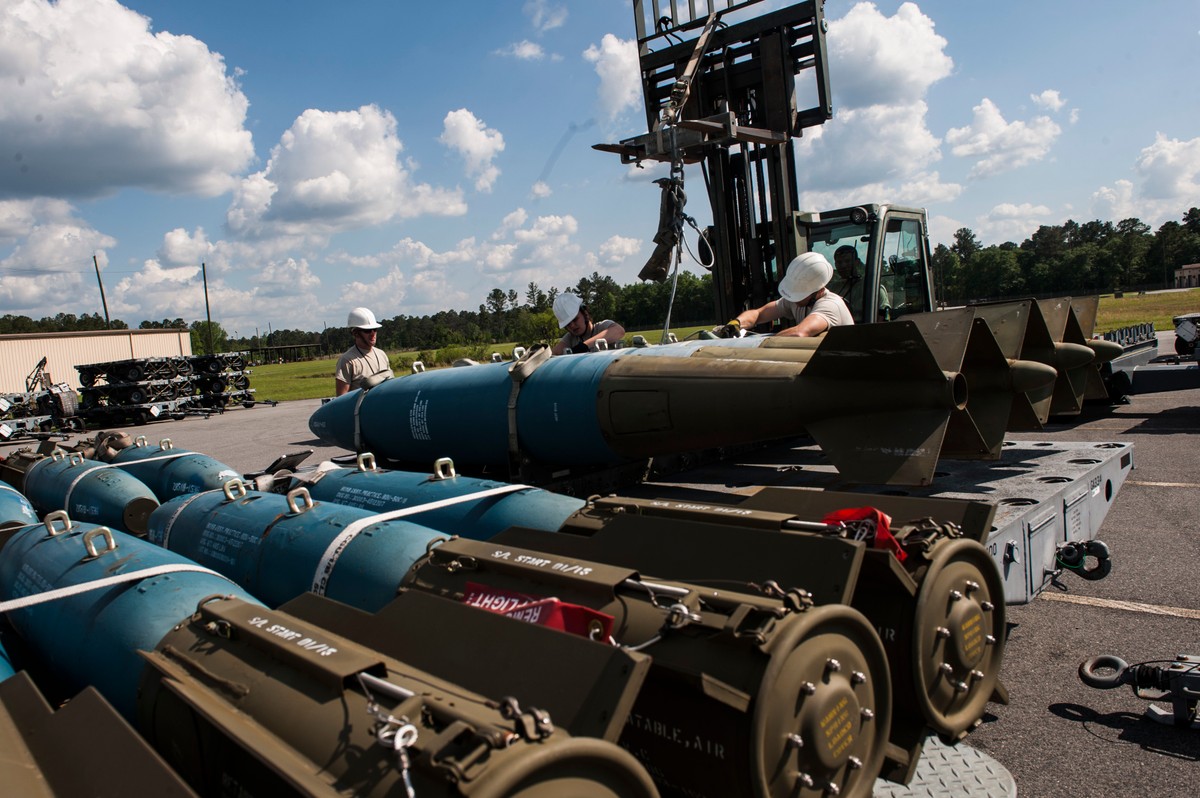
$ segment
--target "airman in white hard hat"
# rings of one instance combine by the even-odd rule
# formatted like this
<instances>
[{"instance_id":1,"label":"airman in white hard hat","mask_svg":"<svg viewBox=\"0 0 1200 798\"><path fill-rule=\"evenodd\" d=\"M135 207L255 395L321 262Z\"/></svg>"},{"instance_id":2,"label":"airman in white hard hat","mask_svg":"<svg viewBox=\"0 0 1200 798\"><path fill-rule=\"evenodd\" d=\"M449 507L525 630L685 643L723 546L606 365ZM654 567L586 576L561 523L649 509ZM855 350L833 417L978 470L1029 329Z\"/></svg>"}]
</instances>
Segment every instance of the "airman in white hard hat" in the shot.
<instances>
[{"instance_id":1,"label":"airman in white hard hat","mask_svg":"<svg viewBox=\"0 0 1200 798\"><path fill-rule=\"evenodd\" d=\"M392 375L386 353L375 346L380 325L371 310L364 307L356 307L348 313L347 326L351 329L354 345L340 356L335 372L335 396L340 396L351 390L370 386Z\"/></svg>"},{"instance_id":2,"label":"airman in white hard hat","mask_svg":"<svg viewBox=\"0 0 1200 798\"><path fill-rule=\"evenodd\" d=\"M835 326L852 325L854 321L845 300L825 288L833 275L833 267L822 254L807 251L793 259L778 286L780 298L759 308L746 310L713 332L722 337L736 337L757 325L784 319L790 319L794 324L781 330L776 335L803 337L820 335Z\"/></svg>"},{"instance_id":3,"label":"airman in white hard hat","mask_svg":"<svg viewBox=\"0 0 1200 798\"><path fill-rule=\"evenodd\" d=\"M625 332L623 327L611 319L593 323L587 307L577 295L570 293L562 293L555 297L553 309L560 328L565 329L566 333L552 348L552 355L560 355L567 352L580 353L590 351L600 339L604 339L610 346L623 339Z\"/></svg>"}]
</instances>

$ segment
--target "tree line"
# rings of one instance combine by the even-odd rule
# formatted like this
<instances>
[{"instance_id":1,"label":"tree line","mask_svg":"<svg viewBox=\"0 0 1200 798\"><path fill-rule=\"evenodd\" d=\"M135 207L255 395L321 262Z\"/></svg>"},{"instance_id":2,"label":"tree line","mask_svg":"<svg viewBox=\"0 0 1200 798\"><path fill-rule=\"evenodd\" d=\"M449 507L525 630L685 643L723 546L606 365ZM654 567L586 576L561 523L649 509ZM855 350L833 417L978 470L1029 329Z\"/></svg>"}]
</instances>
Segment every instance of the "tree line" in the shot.
<instances>
[{"instance_id":1,"label":"tree line","mask_svg":"<svg viewBox=\"0 0 1200 798\"><path fill-rule=\"evenodd\" d=\"M931 256L938 297L952 305L974 300L1034 295L1042 296L1078 293L1108 293L1122 290L1171 287L1175 268L1200 262L1200 208L1193 207L1183 214L1181 221L1167 221L1152 233L1150 226L1133 217L1115 223L1097 220L1081 223L1070 220L1061 225L1044 225L1018 245L1014 241L983 248L971 228L960 228L954 235L953 245L938 245Z\"/></svg>"},{"instance_id":2,"label":"tree line","mask_svg":"<svg viewBox=\"0 0 1200 798\"><path fill-rule=\"evenodd\" d=\"M1172 286L1174 270L1185 264L1200 263L1200 208L1192 207L1177 221L1165 222L1155 231L1135 217L1113 222L1096 220L1041 226L1025 240L984 247L970 227L959 228L951 245L939 244L930 255L936 295L945 304L1023 296L1067 295ZM510 342L552 341L562 335L551 308L560 289L529 282L524 293L493 287L476 310L445 310L419 317L402 313L389 317L387 308L373 307L381 322L378 345L386 351L409 351ZM680 272L672 305L672 284L650 282L619 286L612 277L594 272L567 289L581 297L595 320L614 318L628 330L653 329L662 326L669 303L674 327L715 323L711 276ZM298 357L333 356L348 348L351 339L347 328L328 328L319 332L292 329L272 330L266 335L232 336L218 322L192 321L177 318L141 322L139 329L177 329L190 331L193 353L258 350L274 347L300 347ZM0 317L0 334L103 330L107 327L101 315L61 313L35 321L27 316L8 314ZM129 329L125 322L115 318L107 326L111 329Z\"/></svg>"},{"instance_id":3,"label":"tree line","mask_svg":"<svg viewBox=\"0 0 1200 798\"><path fill-rule=\"evenodd\" d=\"M493 288L476 310L444 310L424 317L401 314L389 317L386 308L373 307L381 326L376 344L386 352L411 351L512 342L527 344L555 340L563 334L553 313L553 301L561 292L556 286L543 290L536 282L529 282L524 293ZM595 321L612 317L628 330L661 327L671 292L671 283L639 283L620 287L612 277L595 272L581 279L568 290L580 296ZM287 329L275 330L266 335L223 339L228 350L255 350L270 347L312 347L312 354L335 355L349 347L352 339L346 327L330 328L317 332ZM680 272L672 314L672 325L681 326L714 323L711 276Z\"/></svg>"}]
</instances>

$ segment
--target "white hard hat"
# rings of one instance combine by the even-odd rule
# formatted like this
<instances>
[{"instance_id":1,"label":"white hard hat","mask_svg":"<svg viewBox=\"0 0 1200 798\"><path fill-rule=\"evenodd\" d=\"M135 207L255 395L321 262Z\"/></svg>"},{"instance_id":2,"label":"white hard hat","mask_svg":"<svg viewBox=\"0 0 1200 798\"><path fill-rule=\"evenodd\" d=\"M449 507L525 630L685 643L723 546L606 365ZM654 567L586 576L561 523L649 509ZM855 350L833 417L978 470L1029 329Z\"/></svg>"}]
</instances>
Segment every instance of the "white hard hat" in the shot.
<instances>
[{"instance_id":1,"label":"white hard hat","mask_svg":"<svg viewBox=\"0 0 1200 798\"><path fill-rule=\"evenodd\" d=\"M785 276L780 282L778 288L780 295L788 301L799 302L827 285L833 274L833 267L822 254L814 252L806 252L793 259L787 269Z\"/></svg>"},{"instance_id":2,"label":"white hard hat","mask_svg":"<svg viewBox=\"0 0 1200 798\"><path fill-rule=\"evenodd\" d=\"M362 329L366 330L377 329L381 327L371 310L364 307L357 307L350 311L348 317L347 326L353 329Z\"/></svg>"},{"instance_id":3,"label":"white hard hat","mask_svg":"<svg viewBox=\"0 0 1200 798\"><path fill-rule=\"evenodd\" d=\"M578 314L582 305L582 301L577 295L570 293L563 293L556 296L553 306L554 313L559 324L559 328L566 328L575 318Z\"/></svg>"}]
</instances>

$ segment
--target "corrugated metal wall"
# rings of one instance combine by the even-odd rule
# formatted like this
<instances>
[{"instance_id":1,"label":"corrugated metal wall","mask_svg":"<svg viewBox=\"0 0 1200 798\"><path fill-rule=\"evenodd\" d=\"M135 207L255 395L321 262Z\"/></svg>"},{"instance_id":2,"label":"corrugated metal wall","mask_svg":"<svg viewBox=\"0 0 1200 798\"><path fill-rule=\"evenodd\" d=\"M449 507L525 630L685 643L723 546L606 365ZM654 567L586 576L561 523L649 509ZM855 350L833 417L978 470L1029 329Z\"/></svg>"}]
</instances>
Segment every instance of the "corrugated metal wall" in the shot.
<instances>
[{"instance_id":1,"label":"corrugated metal wall","mask_svg":"<svg viewBox=\"0 0 1200 798\"><path fill-rule=\"evenodd\" d=\"M75 365L143 358L192 355L190 333L186 330L138 330L0 335L0 393L17 393L25 391L25 380L44 355L47 359L46 369L55 383L65 382L78 389L80 385Z\"/></svg>"}]
</instances>

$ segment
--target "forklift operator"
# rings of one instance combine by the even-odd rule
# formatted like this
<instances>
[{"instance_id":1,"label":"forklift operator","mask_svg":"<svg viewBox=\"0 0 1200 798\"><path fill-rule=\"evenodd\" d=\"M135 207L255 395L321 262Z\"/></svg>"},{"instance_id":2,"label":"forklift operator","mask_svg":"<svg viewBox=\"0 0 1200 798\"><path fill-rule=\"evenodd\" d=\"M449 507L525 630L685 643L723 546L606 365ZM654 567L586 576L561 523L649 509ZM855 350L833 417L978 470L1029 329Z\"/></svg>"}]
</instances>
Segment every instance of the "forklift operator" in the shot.
<instances>
[{"instance_id":1,"label":"forklift operator","mask_svg":"<svg viewBox=\"0 0 1200 798\"><path fill-rule=\"evenodd\" d=\"M823 255L813 252L806 252L793 259L778 287L780 298L759 308L744 311L725 325L713 331L720 337L737 337L744 330L783 318L791 319L795 324L782 330L776 335L806 337L819 335L836 326L853 325L854 321L844 299L825 288L833 275L833 267Z\"/></svg>"},{"instance_id":2,"label":"forklift operator","mask_svg":"<svg viewBox=\"0 0 1200 798\"><path fill-rule=\"evenodd\" d=\"M844 245L834 251L834 263L836 271L836 277L829 286L829 290L838 294L845 300L856 322L863 322L864 303L865 267L854 246ZM881 283L878 293L878 321L890 320L891 307L887 292Z\"/></svg>"}]
</instances>

